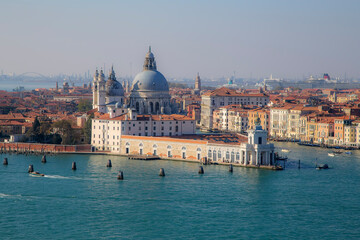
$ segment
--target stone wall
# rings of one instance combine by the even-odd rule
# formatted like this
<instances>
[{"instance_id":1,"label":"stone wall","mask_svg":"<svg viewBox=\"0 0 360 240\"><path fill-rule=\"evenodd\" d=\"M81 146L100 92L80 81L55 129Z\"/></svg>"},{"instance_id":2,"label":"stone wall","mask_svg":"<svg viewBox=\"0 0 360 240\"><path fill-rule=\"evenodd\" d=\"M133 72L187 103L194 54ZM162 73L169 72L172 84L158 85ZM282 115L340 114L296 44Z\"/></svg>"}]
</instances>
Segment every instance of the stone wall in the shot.
<instances>
[{"instance_id":1,"label":"stone wall","mask_svg":"<svg viewBox=\"0 0 360 240\"><path fill-rule=\"evenodd\" d=\"M91 152L91 145L60 145L50 144L28 143L2 143L4 142L0 143L0 150L2 151L6 151L27 152L55 152L53 153L60 152Z\"/></svg>"}]
</instances>

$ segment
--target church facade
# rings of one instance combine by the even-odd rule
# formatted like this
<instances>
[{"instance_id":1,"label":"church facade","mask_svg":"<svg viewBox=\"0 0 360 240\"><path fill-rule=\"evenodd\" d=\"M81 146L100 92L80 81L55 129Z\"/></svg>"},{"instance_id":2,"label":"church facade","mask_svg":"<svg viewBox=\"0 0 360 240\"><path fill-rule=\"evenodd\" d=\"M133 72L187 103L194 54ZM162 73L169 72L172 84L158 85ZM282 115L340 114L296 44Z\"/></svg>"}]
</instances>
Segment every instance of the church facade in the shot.
<instances>
[{"instance_id":1,"label":"church facade","mask_svg":"<svg viewBox=\"0 0 360 240\"><path fill-rule=\"evenodd\" d=\"M133 81L130 97L130 107L135 109L140 114L170 114L171 112L169 89L168 83L164 76L157 70L156 61L150 47L149 51L146 55L143 67L143 71L136 75Z\"/></svg>"},{"instance_id":2,"label":"church facade","mask_svg":"<svg viewBox=\"0 0 360 240\"><path fill-rule=\"evenodd\" d=\"M109 108L120 107L124 105L124 90L121 84L116 80L115 73L112 67L109 73L108 81L105 81L105 76L102 69L99 74L97 69L94 75L93 86L93 108L98 110L99 112L104 113L109 112Z\"/></svg>"},{"instance_id":3,"label":"church facade","mask_svg":"<svg viewBox=\"0 0 360 240\"><path fill-rule=\"evenodd\" d=\"M99 73L96 69L94 76L93 85L93 108L102 113L117 112L118 108L126 109L129 108L133 109L139 114L170 114L174 112L171 106L170 101L171 97L169 93L169 86L165 77L157 69L156 63L154 55L149 47L149 50L145 57L143 68L143 71L137 74L134 79L132 85L129 98L125 99L123 86L116 80L115 73L112 67L107 81L105 81L105 76L102 69Z\"/></svg>"}]
</instances>

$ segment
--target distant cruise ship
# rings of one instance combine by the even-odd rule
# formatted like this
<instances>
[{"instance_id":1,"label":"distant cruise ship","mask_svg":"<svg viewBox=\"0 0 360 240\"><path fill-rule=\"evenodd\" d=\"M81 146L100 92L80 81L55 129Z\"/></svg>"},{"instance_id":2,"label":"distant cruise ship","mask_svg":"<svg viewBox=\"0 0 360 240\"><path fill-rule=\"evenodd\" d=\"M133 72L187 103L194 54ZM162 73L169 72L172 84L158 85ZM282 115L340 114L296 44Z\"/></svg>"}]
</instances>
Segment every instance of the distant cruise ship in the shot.
<instances>
[{"instance_id":1,"label":"distant cruise ship","mask_svg":"<svg viewBox=\"0 0 360 240\"><path fill-rule=\"evenodd\" d=\"M269 90L274 90L279 88L296 87L303 89L314 88L326 89L325 88L343 89L360 88L360 83L352 83L340 81L339 79L331 79L329 75L330 74L325 73L322 78L315 78L312 76L303 81L294 82L288 81L283 80L279 78L273 78L271 74L269 78L265 78L263 83L265 87Z\"/></svg>"}]
</instances>

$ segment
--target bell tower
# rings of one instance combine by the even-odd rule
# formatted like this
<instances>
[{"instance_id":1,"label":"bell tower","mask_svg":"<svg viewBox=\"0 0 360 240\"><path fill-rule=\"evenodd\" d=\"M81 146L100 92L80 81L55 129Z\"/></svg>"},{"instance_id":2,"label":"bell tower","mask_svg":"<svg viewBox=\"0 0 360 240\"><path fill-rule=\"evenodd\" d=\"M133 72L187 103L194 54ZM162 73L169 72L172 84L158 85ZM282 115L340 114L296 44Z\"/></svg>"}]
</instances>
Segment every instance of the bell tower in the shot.
<instances>
[{"instance_id":1,"label":"bell tower","mask_svg":"<svg viewBox=\"0 0 360 240\"><path fill-rule=\"evenodd\" d=\"M98 98L97 103L98 107L98 111L101 112L105 113L106 112L105 101L106 93L105 84L106 86L105 76L103 71L101 68L98 78Z\"/></svg>"},{"instance_id":2,"label":"bell tower","mask_svg":"<svg viewBox=\"0 0 360 240\"><path fill-rule=\"evenodd\" d=\"M195 84L194 93L196 95L200 95L201 89L201 80L199 74L198 72L195 80Z\"/></svg>"},{"instance_id":3,"label":"bell tower","mask_svg":"<svg viewBox=\"0 0 360 240\"><path fill-rule=\"evenodd\" d=\"M97 108L98 102L98 78L99 74L97 68L94 74L93 81L93 109Z\"/></svg>"}]
</instances>

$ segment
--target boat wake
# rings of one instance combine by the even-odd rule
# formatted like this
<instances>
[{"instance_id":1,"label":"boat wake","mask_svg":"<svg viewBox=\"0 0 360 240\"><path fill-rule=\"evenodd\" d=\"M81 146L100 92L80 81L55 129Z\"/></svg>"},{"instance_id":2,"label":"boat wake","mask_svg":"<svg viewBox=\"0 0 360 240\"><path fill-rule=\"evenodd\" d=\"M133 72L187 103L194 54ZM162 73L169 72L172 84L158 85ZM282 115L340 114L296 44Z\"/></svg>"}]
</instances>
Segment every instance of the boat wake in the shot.
<instances>
[{"instance_id":1,"label":"boat wake","mask_svg":"<svg viewBox=\"0 0 360 240\"><path fill-rule=\"evenodd\" d=\"M20 195L12 195L1 193L0 194L0 198L17 198L22 196Z\"/></svg>"},{"instance_id":2,"label":"boat wake","mask_svg":"<svg viewBox=\"0 0 360 240\"><path fill-rule=\"evenodd\" d=\"M59 179L70 179L72 178L58 175L46 175L45 173L44 177L48 178Z\"/></svg>"}]
</instances>

